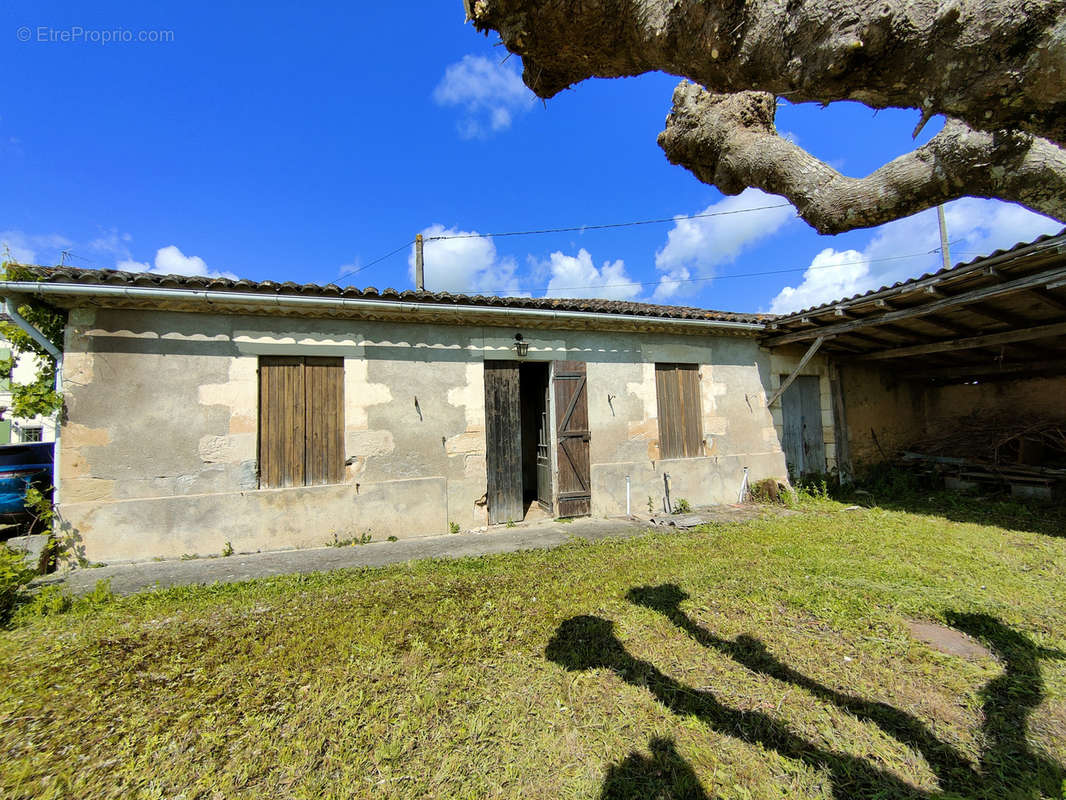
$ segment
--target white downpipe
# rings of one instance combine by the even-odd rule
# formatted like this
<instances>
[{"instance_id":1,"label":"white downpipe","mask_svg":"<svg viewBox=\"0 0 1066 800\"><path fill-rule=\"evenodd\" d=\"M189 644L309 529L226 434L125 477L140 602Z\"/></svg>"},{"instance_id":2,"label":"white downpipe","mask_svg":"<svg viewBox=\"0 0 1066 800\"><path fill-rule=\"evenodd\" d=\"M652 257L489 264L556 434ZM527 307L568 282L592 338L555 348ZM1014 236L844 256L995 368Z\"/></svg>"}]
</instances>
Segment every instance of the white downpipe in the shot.
<instances>
[{"instance_id":1,"label":"white downpipe","mask_svg":"<svg viewBox=\"0 0 1066 800\"><path fill-rule=\"evenodd\" d=\"M743 467L743 476L742 481L738 495L738 503L744 503L748 488L749 480L749 467Z\"/></svg>"},{"instance_id":2,"label":"white downpipe","mask_svg":"<svg viewBox=\"0 0 1066 800\"><path fill-rule=\"evenodd\" d=\"M443 316L474 314L511 320L588 322L598 320L638 324L656 323L677 327L762 332L765 326L760 322L742 322L614 314L602 312L589 312L469 305L446 304L331 297L308 297L292 295L266 295L261 293L186 289L164 289L130 286L105 286L81 284L0 281L0 294L18 294L37 297L79 297L122 298L132 300L175 300L198 301L207 306L257 306L265 308L322 309L389 312L401 317L420 312Z\"/></svg>"},{"instance_id":3,"label":"white downpipe","mask_svg":"<svg viewBox=\"0 0 1066 800\"><path fill-rule=\"evenodd\" d=\"M63 353L35 327L31 324L18 312L16 304L10 296L4 296L4 311L13 322L51 355L55 361L55 391L62 397L63 383ZM56 412L53 452L53 506L58 506L60 493L60 434L61 426L60 413Z\"/></svg>"},{"instance_id":4,"label":"white downpipe","mask_svg":"<svg viewBox=\"0 0 1066 800\"><path fill-rule=\"evenodd\" d=\"M630 495L631 481L630 475L625 475L626 489L626 515L627 517L631 515L631 499Z\"/></svg>"}]
</instances>

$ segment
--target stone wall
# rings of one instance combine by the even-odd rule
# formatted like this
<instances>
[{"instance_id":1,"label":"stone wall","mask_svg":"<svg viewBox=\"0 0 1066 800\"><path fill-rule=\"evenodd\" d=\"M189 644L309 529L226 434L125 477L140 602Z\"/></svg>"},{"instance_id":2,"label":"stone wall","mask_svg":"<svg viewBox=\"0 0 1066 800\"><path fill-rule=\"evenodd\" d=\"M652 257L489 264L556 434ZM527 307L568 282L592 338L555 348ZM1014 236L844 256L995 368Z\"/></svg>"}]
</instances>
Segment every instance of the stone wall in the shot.
<instances>
[{"instance_id":1,"label":"stone wall","mask_svg":"<svg viewBox=\"0 0 1066 800\"><path fill-rule=\"evenodd\" d=\"M487 524L483 360L513 358L513 329L256 316L79 309L70 314L65 363L68 416L61 435L61 515L91 560L113 561L218 553L229 541L237 551L320 546L332 540L369 534L375 539L447 533L450 522L466 529ZM785 368L749 338L522 330L531 347L527 359L587 361L593 515L611 515L625 511L625 475L630 475L633 509L661 508L664 472L671 475L672 496L697 504L735 501L746 466L753 479L786 476L775 420L764 401L774 372ZM260 354L344 357L346 475L344 484L290 489L258 489L256 469L258 398L257 365ZM659 459L654 363L700 362L704 456L690 459ZM810 369L825 371L817 359Z\"/></svg>"}]
</instances>

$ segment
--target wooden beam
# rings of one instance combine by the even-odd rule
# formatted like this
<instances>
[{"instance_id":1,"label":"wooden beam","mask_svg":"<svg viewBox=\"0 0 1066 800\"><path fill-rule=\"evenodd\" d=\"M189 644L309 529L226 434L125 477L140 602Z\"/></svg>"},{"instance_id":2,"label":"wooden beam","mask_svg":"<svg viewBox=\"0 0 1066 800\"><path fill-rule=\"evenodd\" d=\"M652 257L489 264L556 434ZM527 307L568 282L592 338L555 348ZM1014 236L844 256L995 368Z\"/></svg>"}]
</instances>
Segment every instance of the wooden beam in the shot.
<instances>
[{"instance_id":1,"label":"wooden beam","mask_svg":"<svg viewBox=\"0 0 1066 800\"><path fill-rule=\"evenodd\" d=\"M967 310L997 322L1011 327L1015 327L1026 321L1024 317L1020 317L1003 312L989 306L983 303L972 303L967 306Z\"/></svg>"},{"instance_id":2,"label":"wooden beam","mask_svg":"<svg viewBox=\"0 0 1066 800\"><path fill-rule=\"evenodd\" d=\"M977 330L970 326L946 320L942 317L937 315L926 315L920 321L940 328L946 330L955 335L972 335Z\"/></svg>"},{"instance_id":3,"label":"wooden beam","mask_svg":"<svg viewBox=\"0 0 1066 800\"><path fill-rule=\"evenodd\" d=\"M880 360L983 347L1013 343L1066 334L1066 322L1052 324L1024 329L930 343L922 345L894 348L868 354L864 357L868 360Z\"/></svg>"},{"instance_id":4,"label":"wooden beam","mask_svg":"<svg viewBox=\"0 0 1066 800\"><path fill-rule=\"evenodd\" d=\"M1042 302L1054 308L1059 311L1066 312L1066 300L1063 300L1053 293L1041 287L1036 287L1028 291L1030 294L1036 297Z\"/></svg>"},{"instance_id":5,"label":"wooden beam","mask_svg":"<svg viewBox=\"0 0 1066 800\"><path fill-rule=\"evenodd\" d=\"M794 381L800 372L817 352L825 340L825 337L819 337L813 343L801 359L797 366L766 403L768 408L773 405Z\"/></svg>"},{"instance_id":6,"label":"wooden beam","mask_svg":"<svg viewBox=\"0 0 1066 800\"><path fill-rule=\"evenodd\" d=\"M998 365L983 364L977 365L958 365L903 372L900 377L906 379L924 379L979 378L991 376L1004 376L1028 373L1044 373L1058 371L1066 372L1066 358L1035 361L1024 361Z\"/></svg>"},{"instance_id":7,"label":"wooden beam","mask_svg":"<svg viewBox=\"0 0 1066 800\"><path fill-rule=\"evenodd\" d=\"M918 317L1006 295L1011 293L1049 284L1061 279L1062 285L1066 286L1066 267L1061 267L1038 274L1027 276L1010 281L969 291L909 308L896 309L864 319L840 323L808 331L797 331L770 338L764 342L764 346L773 347L812 339L820 336L841 334L880 324Z\"/></svg>"}]
</instances>

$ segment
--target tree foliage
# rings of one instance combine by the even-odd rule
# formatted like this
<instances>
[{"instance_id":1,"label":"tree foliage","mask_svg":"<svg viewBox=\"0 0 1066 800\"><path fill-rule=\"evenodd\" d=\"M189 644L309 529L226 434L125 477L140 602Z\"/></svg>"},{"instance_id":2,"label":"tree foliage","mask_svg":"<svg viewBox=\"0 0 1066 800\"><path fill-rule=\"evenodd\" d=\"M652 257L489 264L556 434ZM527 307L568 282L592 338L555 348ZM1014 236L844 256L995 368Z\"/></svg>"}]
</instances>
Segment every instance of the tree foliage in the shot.
<instances>
[{"instance_id":1,"label":"tree foliage","mask_svg":"<svg viewBox=\"0 0 1066 800\"><path fill-rule=\"evenodd\" d=\"M62 398L55 388L56 364L51 354L16 324L9 322L0 322L0 335L11 343L11 355L6 359L0 359L0 377L11 380L12 405L6 414L20 418L32 418L37 415L48 416L62 408ZM42 332L46 338L62 352L66 313L34 299L17 306L18 312L32 325ZM37 372L33 380L27 384L15 383L11 376L15 365L24 353L36 356ZM26 268L11 261L4 261L3 265L4 280L21 281L33 279Z\"/></svg>"}]
</instances>

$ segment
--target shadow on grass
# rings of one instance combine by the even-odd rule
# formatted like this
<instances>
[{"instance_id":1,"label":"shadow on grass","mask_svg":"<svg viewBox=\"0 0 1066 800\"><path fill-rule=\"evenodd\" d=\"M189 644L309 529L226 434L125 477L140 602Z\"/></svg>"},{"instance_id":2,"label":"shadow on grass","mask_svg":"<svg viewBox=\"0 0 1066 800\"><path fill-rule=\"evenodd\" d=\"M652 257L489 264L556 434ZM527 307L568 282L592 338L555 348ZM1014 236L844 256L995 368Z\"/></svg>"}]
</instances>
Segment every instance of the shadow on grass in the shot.
<instances>
[{"instance_id":1,"label":"shadow on grass","mask_svg":"<svg viewBox=\"0 0 1066 800\"><path fill-rule=\"evenodd\" d=\"M1066 510L1060 506L1037 501L1027 503L1005 497L982 497L940 490L923 496L873 497L879 507L888 510L908 513L943 517L955 522L968 523L1028 532L1061 538L1066 536ZM848 501L862 502L863 498L852 496Z\"/></svg>"},{"instance_id":2,"label":"shadow on grass","mask_svg":"<svg viewBox=\"0 0 1066 800\"><path fill-rule=\"evenodd\" d=\"M676 798L676 800L709 800L692 768L677 752L671 739L653 738L650 743L651 758L635 751L620 763L609 767L599 800L664 800Z\"/></svg>"},{"instance_id":3,"label":"shadow on grass","mask_svg":"<svg viewBox=\"0 0 1066 800\"><path fill-rule=\"evenodd\" d=\"M687 596L675 584L631 589L629 600L659 612L701 645L721 652L752 671L795 685L881 728L887 734L921 753L934 771L944 795L927 793L860 757L830 749L792 733L783 722L763 712L734 709L719 702L712 692L687 686L662 673L655 665L631 656L614 633L613 622L593 616L578 616L562 622L546 649L546 657L570 671L607 668L632 685L646 689L676 715L696 718L716 731L768 749L828 773L835 798L929 798L934 797L979 798L1059 796L1066 774L1063 766L1030 749L1026 736L1028 716L1044 697L1039 658L1066 658L1062 653L1039 649L1031 640L988 615L949 614L951 625L985 642L1002 660L1006 672L983 688L985 747L977 765L949 744L938 739L922 721L891 706L836 691L795 670L772 655L761 641L744 635L728 641L695 624L679 607ZM649 759L636 752L610 769L602 797L704 797L691 769L669 745L659 742L662 754ZM614 787L639 785L637 771L646 766L650 777L661 780L658 793L626 794ZM657 765L660 760L670 765L668 770Z\"/></svg>"},{"instance_id":4,"label":"shadow on grass","mask_svg":"<svg viewBox=\"0 0 1066 800\"><path fill-rule=\"evenodd\" d=\"M859 484L843 486L831 479L823 483L832 499L849 504L876 505L887 510L942 517L957 522L1000 527L1058 537L1066 537L1066 507L1061 503L1031 499L1025 500L1012 497L1006 488L987 487L980 495L944 489L942 480L920 475L907 468L883 464L870 468Z\"/></svg>"}]
</instances>

